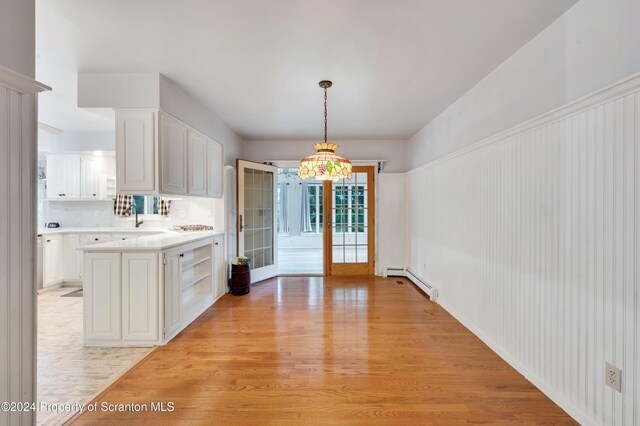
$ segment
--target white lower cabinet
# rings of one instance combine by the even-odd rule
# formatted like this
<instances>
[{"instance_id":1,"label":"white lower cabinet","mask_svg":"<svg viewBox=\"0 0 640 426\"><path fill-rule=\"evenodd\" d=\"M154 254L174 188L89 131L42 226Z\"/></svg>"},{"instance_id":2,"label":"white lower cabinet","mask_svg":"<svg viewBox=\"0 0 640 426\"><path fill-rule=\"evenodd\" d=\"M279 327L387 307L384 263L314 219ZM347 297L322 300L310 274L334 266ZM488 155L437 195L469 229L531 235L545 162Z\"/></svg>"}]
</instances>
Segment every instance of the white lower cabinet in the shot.
<instances>
[{"instance_id":1,"label":"white lower cabinet","mask_svg":"<svg viewBox=\"0 0 640 426\"><path fill-rule=\"evenodd\" d=\"M189 244L179 248L170 250L163 253L164 272L164 292L165 296L164 305L164 329L165 339L173 337L180 330L188 325L221 296L226 292L226 280L223 280L224 256L224 236L216 236L213 240Z\"/></svg>"},{"instance_id":2,"label":"white lower cabinet","mask_svg":"<svg viewBox=\"0 0 640 426\"><path fill-rule=\"evenodd\" d=\"M214 260L213 264L214 270L214 294L218 297L226 293L227 289L227 278L226 280L227 270L226 263L224 257L224 240L222 236L214 238Z\"/></svg>"},{"instance_id":3,"label":"white lower cabinet","mask_svg":"<svg viewBox=\"0 0 640 426\"><path fill-rule=\"evenodd\" d=\"M63 258L63 281L77 281L81 279L82 259L82 252L78 250L80 243L79 235L75 234L68 234L63 236L62 254Z\"/></svg>"},{"instance_id":4,"label":"white lower cabinet","mask_svg":"<svg viewBox=\"0 0 640 426\"><path fill-rule=\"evenodd\" d=\"M46 288L53 285L59 284L63 279L63 240L62 235L44 235L43 252L43 287Z\"/></svg>"},{"instance_id":5,"label":"white lower cabinet","mask_svg":"<svg viewBox=\"0 0 640 426\"><path fill-rule=\"evenodd\" d=\"M85 299L85 346L151 346L166 343L199 316L226 292L226 269L224 255L224 236L216 236L157 252L141 252L133 251L115 252L101 251L100 247L90 248L85 252L85 275L84 279Z\"/></svg>"},{"instance_id":6,"label":"white lower cabinet","mask_svg":"<svg viewBox=\"0 0 640 426\"><path fill-rule=\"evenodd\" d=\"M179 284L181 281L181 253L177 252L164 254L164 294L165 298L164 303L164 335L169 336L173 334L179 329L181 321L180 317L181 293L181 288Z\"/></svg>"},{"instance_id":7,"label":"white lower cabinet","mask_svg":"<svg viewBox=\"0 0 640 426\"><path fill-rule=\"evenodd\" d=\"M122 335L121 294L121 253L97 253L89 252L84 255L85 266L84 289L83 295L84 303L85 333L85 343L89 346L101 346L100 341L112 342L121 340Z\"/></svg>"},{"instance_id":8,"label":"white lower cabinet","mask_svg":"<svg viewBox=\"0 0 640 426\"><path fill-rule=\"evenodd\" d=\"M122 305L123 309L122 316L123 333L122 338L126 341L155 343L158 339L158 253L122 253Z\"/></svg>"}]
</instances>

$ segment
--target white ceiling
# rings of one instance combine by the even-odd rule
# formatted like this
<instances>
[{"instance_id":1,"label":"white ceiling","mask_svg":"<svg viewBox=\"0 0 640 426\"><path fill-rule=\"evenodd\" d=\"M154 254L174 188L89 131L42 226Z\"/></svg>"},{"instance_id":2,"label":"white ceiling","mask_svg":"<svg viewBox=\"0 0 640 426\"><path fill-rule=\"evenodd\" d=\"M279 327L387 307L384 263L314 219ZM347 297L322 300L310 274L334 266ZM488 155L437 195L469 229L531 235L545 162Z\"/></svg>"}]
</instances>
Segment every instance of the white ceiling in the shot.
<instances>
[{"instance_id":1,"label":"white ceiling","mask_svg":"<svg viewBox=\"0 0 640 426\"><path fill-rule=\"evenodd\" d=\"M317 84L320 79L333 79L334 86L329 91L329 136L335 139L386 139L410 137L577 1L574 0L159 0L37 0L37 79L54 87L54 92L41 97L41 121L67 131L101 131L114 124L109 117L75 108L75 73L82 71L120 71L159 72L172 79L220 117L244 139L308 139L322 136L322 91Z\"/></svg>"}]
</instances>

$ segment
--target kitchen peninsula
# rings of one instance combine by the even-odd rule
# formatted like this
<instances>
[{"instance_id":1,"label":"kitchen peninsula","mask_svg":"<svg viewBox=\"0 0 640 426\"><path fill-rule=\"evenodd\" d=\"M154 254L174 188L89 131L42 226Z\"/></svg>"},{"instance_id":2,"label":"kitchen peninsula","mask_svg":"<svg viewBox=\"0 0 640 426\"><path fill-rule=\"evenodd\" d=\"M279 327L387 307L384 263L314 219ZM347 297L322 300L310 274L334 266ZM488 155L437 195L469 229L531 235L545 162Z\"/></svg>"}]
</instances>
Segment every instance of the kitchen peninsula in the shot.
<instances>
[{"instance_id":1,"label":"kitchen peninsula","mask_svg":"<svg viewBox=\"0 0 640 426\"><path fill-rule=\"evenodd\" d=\"M91 347L136 346L151 346L165 344L200 315L226 292L227 285L224 252L224 233L210 231L188 232L166 231L159 234L83 246L84 258L83 286L84 290L84 345Z\"/></svg>"}]
</instances>

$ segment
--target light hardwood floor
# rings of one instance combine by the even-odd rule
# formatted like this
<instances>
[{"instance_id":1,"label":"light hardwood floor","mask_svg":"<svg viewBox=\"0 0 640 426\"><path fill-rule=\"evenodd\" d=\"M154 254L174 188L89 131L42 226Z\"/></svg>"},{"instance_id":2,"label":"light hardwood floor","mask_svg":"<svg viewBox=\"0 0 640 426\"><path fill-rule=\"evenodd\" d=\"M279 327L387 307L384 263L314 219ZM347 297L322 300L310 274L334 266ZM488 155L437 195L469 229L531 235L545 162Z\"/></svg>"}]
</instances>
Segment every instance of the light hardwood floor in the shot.
<instances>
[{"instance_id":1,"label":"light hardwood floor","mask_svg":"<svg viewBox=\"0 0 640 426\"><path fill-rule=\"evenodd\" d=\"M98 398L97 402L126 403L174 402L175 412L84 413L74 424L116 423L183 424L442 424L483 423L506 424L574 424L572 419L439 306L432 303L410 283L397 284L395 278L308 278L288 277L266 281L253 287L250 295L239 297L226 295L169 344L156 350Z\"/></svg>"},{"instance_id":2,"label":"light hardwood floor","mask_svg":"<svg viewBox=\"0 0 640 426\"><path fill-rule=\"evenodd\" d=\"M38 403L55 404L85 404L90 401L117 378L151 352L151 348L87 348L83 346L83 297L60 297L77 290L71 286L41 293L37 297L38 306L37 377L37 395ZM58 426L75 413L68 411L56 411L47 409L37 411L37 425Z\"/></svg>"}]
</instances>

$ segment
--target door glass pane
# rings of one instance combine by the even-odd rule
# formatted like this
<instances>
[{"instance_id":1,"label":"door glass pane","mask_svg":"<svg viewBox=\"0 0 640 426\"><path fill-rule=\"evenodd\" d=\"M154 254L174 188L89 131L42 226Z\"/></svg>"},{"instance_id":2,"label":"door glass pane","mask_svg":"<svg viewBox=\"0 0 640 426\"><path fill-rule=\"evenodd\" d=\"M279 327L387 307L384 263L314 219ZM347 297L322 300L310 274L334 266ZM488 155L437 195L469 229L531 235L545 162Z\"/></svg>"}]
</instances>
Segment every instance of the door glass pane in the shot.
<instances>
[{"instance_id":1,"label":"door glass pane","mask_svg":"<svg viewBox=\"0 0 640 426\"><path fill-rule=\"evenodd\" d=\"M251 268L255 269L274 264L273 247L273 195L273 187L274 177L272 172L244 168L245 187L244 196L245 216L244 243L245 255L251 259Z\"/></svg>"},{"instance_id":2,"label":"door glass pane","mask_svg":"<svg viewBox=\"0 0 640 426\"><path fill-rule=\"evenodd\" d=\"M368 173L354 173L351 180L343 180L333 183L332 230L332 245L333 263L368 263L368 232L367 215L368 189L367 185L368 179Z\"/></svg>"}]
</instances>

